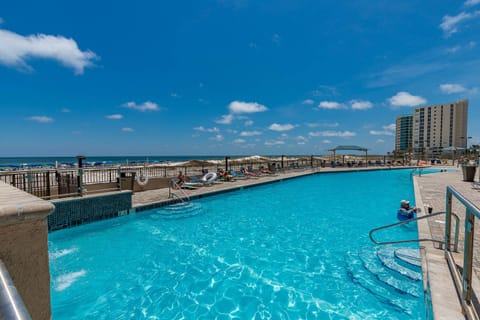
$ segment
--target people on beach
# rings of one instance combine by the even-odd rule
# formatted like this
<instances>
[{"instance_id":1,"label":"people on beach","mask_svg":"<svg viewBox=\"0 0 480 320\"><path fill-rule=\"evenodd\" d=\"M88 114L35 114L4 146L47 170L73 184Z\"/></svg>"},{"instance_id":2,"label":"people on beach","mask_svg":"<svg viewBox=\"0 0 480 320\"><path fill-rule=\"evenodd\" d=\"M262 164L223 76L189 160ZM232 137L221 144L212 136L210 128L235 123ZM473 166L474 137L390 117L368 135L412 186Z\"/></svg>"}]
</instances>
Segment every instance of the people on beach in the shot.
<instances>
[{"instance_id":1,"label":"people on beach","mask_svg":"<svg viewBox=\"0 0 480 320\"><path fill-rule=\"evenodd\" d=\"M408 220L414 218L414 214L420 212L420 208L412 207L410 207L410 202L407 200L401 200L400 205L400 207L397 212L397 218L402 221L404 220Z\"/></svg>"}]
</instances>

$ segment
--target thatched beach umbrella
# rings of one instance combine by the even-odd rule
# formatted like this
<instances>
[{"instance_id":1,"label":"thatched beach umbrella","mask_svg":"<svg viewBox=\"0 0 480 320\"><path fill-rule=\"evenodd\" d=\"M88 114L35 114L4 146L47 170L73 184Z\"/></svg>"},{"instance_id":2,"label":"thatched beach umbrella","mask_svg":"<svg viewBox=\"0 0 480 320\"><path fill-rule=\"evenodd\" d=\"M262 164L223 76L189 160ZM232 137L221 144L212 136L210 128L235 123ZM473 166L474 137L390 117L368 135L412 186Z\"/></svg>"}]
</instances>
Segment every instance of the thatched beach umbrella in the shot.
<instances>
[{"instance_id":1,"label":"thatched beach umbrella","mask_svg":"<svg viewBox=\"0 0 480 320\"><path fill-rule=\"evenodd\" d=\"M182 162L182 166L193 167L202 167L209 166L213 165L213 163L209 161L205 160L190 160L183 163Z\"/></svg>"}]
</instances>

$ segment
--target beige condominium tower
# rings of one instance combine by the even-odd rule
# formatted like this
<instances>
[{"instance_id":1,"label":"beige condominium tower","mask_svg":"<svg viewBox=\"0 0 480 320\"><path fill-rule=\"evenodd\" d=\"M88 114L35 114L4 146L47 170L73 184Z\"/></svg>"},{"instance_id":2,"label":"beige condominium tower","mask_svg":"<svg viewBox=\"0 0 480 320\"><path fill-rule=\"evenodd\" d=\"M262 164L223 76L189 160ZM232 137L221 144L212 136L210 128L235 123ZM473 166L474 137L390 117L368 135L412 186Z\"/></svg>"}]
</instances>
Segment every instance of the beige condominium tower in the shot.
<instances>
[{"instance_id":1,"label":"beige condominium tower","mask_svg":"<svg viewBox=\"0 0 480 320\"><path fill-rule=\"evenodd\" d=\"M444 150L465 150L467 144L468 100L464 99L456 102L439 104L423 107L418 107L414 109L413 120L413 132L412 151L417 154L422 154L428 157L432 157L440 155Z\"/></svg>"}]
</instances>

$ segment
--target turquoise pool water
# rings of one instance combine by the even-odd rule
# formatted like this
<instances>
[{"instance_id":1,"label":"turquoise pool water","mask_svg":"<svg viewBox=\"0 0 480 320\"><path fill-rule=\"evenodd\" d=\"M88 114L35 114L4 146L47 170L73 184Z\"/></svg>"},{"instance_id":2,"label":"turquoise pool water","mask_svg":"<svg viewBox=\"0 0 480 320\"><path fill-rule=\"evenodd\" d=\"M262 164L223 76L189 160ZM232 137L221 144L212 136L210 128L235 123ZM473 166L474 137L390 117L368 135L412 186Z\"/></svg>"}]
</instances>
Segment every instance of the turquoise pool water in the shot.
<instances>
[{"instance_id":1,"label":"turquoise pool water","mask_svg":"<svg viewBox=\"0 0 480 320\"><path fill-rule=\"evenodd\" d=\"M410 170L385 171L321 174L250 188L193 201L188 213L171 218L172 209L161 208L137 214L54 232L49 235L52 306L53 319L367 319L424 319L425 308L420 281L416 281L410 289L417 297L376 285L369 287L358 257L374 255L376 248L368 238L369 229L396 222L396 212L400 199L414 199ZM382 236L384 240L416 237L416 227L396 229ZM401 276L387 275L400 281ZM366 259L363 264L374 261Z\"/></svg>"}]
</instances>

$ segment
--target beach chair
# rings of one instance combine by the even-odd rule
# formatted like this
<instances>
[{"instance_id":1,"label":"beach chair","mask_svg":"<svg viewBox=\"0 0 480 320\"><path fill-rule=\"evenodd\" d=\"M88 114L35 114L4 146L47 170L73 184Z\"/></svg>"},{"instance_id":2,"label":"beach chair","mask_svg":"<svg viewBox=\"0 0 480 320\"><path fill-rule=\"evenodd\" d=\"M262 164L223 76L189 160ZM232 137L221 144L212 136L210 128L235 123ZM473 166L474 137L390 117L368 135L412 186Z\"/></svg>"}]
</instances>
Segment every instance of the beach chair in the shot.
<instances>
[{"instance_id":1,"label":"beach chair","mask_svg":"<svg viewBox=\"0 0 480 320\"><path fill-rule=\"evenodd\" d=\"M229 169L229 174L235 179L246 179L249 177L243 174L240 174L235 171L231 169L230 171Z\"/></svg>"}]
</instances>

